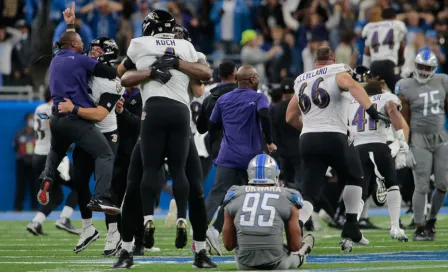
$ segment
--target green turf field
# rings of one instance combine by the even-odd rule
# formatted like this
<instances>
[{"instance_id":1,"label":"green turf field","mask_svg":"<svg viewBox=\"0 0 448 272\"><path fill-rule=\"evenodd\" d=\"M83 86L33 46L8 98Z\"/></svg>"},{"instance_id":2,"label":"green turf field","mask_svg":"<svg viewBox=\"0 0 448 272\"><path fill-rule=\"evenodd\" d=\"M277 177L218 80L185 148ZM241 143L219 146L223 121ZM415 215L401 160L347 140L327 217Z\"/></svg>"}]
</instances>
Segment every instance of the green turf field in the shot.
<instances>
[{"instance_id":1,"label":"green turf field","mask_svg":"<svg viewBox=\"0 0 448 272\"><path fill-rule=\"evenodd\" d=\"M448 215L441 215L437 227L437 241L431 242L412 242L412 230L405 231L411 241L403 243L390 239L388 235L388 217L380 216L371 218L373 222L385 230L364 231L365 237L370 240L370 245L365 247L355 247L352 253L346 254L341 254L339 246L339 231L327 228L314 234L316 238L316 244L307 264L302 266L300 270L338 271L448 271ZM0 221L0 271L75 271L79 272L98 271L110 271L109 268L114 259L101 257L106 232L103 220L98 220L94 223L100 232L100 239L93 243L84 251L77 254L73 253L73 249L77 242L78 237L58 230L54 226L54 221L48 221L44 223L44 230L49 235L45 237L34 237L26 231L27 221ZM152 271L156 272L171 271L192 271L191 263L184 263L192 257L189 249L177 250L174 246L174 229L167 229L163 227L163 220L157 220L156 246L162 249L158 253L146 252L144 257L136 257L133 271ZM214 271L230 271L235 270L235 265L229 257L215 259L220 267ZM81 227L81 221L74 221L75 226ZM408 223L410 217L404 217L403 222ZM405 252L400 255L393 255L397 252ZM376 253L369 255L365 253ZM226 255L231 256L231 252Z\"/></svg>"}]
</instances>

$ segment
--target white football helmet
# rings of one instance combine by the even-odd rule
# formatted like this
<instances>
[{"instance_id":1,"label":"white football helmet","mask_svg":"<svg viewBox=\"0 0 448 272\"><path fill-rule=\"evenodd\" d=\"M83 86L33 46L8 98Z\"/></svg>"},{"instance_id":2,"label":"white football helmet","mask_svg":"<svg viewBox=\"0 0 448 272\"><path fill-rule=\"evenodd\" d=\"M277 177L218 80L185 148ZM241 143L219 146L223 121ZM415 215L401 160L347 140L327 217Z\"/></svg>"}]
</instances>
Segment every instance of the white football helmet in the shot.
<instances>
[{"instance_id":1,"label":"white football helmet","mask_svg":"<svg viewBox=\"0 0 448 272\"><path fill-rule=\"evenodd\" d=\"M414 60L414 65L415 69L414 72L414 76L417 81L422 84L424 84L428 82L433 78L437 68L438 68L438 62L437 58L435 54L429 50L422 50L422 51L418 53Z\"/></svg>"}]
</instances>

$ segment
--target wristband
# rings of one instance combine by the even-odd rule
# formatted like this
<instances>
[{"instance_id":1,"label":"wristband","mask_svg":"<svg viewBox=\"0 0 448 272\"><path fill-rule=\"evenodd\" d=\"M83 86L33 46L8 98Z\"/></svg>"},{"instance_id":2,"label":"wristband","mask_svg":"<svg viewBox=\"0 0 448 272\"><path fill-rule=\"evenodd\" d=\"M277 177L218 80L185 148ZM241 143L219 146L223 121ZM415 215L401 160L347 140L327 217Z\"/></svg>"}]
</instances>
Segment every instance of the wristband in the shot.
<instances>
[{"instance_id":1,"label":"wristband","mask_svg":"<svg viewBox=\"0 0 448 272\"><path fill-rule=\"evenodd\" d=\"M373 104L366 110L366 113L375 120L378 118L378 111L376 109Z\"/></svg>"},{"instance_id":2,"label":"wristband","mask_svg":"<svg viewBox=\"0 0 448 272\"><path fill-rule=\"evenodd\" d=\"M73 112L71 113L76 115L77 114L79 110L79 106L78 105L74 105L74 107L72 111Z\"/></svg>"},{"instance_id":3,"label":"wristband","mask_svg":"<svg viewBox=\"0 0 448 272\"><path fill-rule=\"evenodd\" d=\"M65 28L70 29L75 29L75 24L71 23L66 25L68 26Z\"/></svg>"}]
</instances>

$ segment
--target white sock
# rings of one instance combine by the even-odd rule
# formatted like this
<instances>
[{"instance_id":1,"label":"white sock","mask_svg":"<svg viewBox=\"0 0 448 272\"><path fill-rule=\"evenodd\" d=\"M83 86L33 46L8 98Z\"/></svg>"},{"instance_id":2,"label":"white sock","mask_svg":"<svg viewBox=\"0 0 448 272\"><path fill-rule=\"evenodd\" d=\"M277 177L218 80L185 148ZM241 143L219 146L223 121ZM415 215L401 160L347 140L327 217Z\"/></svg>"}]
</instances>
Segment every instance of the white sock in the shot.
<instances>
[{"instance_id":1,"label":"white sock","mask_svg":"<svg viewBox=\"0 0 448 272\"><path fill-rule=\"evenodd\" d=\"M108 233L112 234L113 233L116 231L117 231L117 223L109 223L108 228Z\"/></svg>"},{"instance_id":2,"label":"white sock","mask_svg":"<svg viewBox=\"0 0 448 272\"><path fill-rule=\"evenodd\" d=\"M361 198L361 203L359 207L359 211L357 217L357 221L361 220L359 219L361 218L365 218L363 217L362 216L364 210L364 206L365 208L366 204Z\"/></svg>"},{"instance_id":3,"label":"white sock","mask_svg":"<svg viewBox=\"0 0 448 272\"><path fill-rule=\"evenodd\" d=\"M313 211L313 205L308 201L303 201L303 206L299 211L299 220L304 224L308 221Z\"/></svg>"},{"instance_id":4,"label":"white sock","mask_svg":"<svg viewBox=\"0 0 448 272\"><path fill-rule=\"evenodd\" d=\"M64 207L61 213L60 218L71 218L72 215L74 210L73 209L73 208L68 206L64 206Z\"/></svg>"},{"instance_id":5,"label":"white sock","mask_svg":"<svg viewBox=\"0 0 448 272\"><path fill-rule=\"evenodd\" d=\"M363 208L361 214L361 216L359 217L364 218L368 218L369 204L367 199L364 203Z\"/></svg>"},{"instance_id":6,"label":"white sock","mask_svg":"<svg viewBox=\"0 0 448 272\"><path fill-rule=\"evenodd\" d=\"M391 224L391 226L395 226L397 227L399 226L399 222L401 205L401 201L402 199L399 188L398 186L393 186L388 189L387 194L387 203L390 216Z\"/></svg>"},{"instance_id":7,"label":"white sock","mask_svg":"<svg viewBox=\"0 0 448 272\"><path fill-rule=\"evenodd\" d=\"M131 253L133 252L134 241L128 242L126 242L122 241L122 243L121 247L128 252Z\"/></svg>"},{"instance_id":8,"label":"white sock","mask_svg":"<svg viewBox=\"0 0 448 272\"><path fill-rule=\"evenodd\" d=\"M154 216L152 215L145 215L144 218L144 225L146 225L146 224L149 220L154 221Z\"/></svg>"},{"instance_id":9,"label":"white sock","mask_svg":"<svg viewBox=\"0 0 448 272\"><path fill-rule=\"evenodd\" d=\"M195 249L197 253L201 251L202 249L206 249L206 242L204 241L200 242L198 241L194 241L195 247Z\"/></svg>"},{"instance_id":10,"label":"white sock","mask_svg":"<svg viewBox=\"0 0 448 272\"><path fill-rule=\"evenodd\" d=\"M46 217L45 214L41 213L43 212L38 212L32 221L32 222L36 222L40 224L41 224L45 221Z\"/></svg>"},{"instance_id":11,"label":"white sock","mask_svg":"<svg viewBox=\"0 0 448 272\"><path fill-rule=\"evenodd\" d=\"M82 219L82 223L83 229L85 229L91 226L92 224L92 218L88 219Z\"/></svg>"},{"instance_id":12,"label":"white sock","mask_svg":"<svg viewBox=\"0 0 448 272\"><path fill-rule=\"evenodd\" d=\"M346 209L346 213L349 214L355 214L355 215L359 213L362 197L362 188L359 186L350 185L346 185L343 192L343 198Z\"/></svg>"},{"instance_id":13,"label":"white sock","mask_svg":"<svg viewBox=\"0 0 448 272\"><path fill-rule=\"evenodd\" d=\"M179 222L179 221L183 221L186 226L187 224L187 223L186 219L182 218L178 218L176 222L176 226Z\"/></svg>"}]
</instances>

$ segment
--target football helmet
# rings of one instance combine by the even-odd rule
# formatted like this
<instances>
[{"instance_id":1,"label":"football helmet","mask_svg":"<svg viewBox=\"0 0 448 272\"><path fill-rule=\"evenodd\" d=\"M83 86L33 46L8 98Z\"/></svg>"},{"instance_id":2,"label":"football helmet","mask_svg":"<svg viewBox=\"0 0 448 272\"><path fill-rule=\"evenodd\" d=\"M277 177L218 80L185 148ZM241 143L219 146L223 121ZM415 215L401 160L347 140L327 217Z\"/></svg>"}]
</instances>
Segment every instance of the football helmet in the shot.
<instances>
[{"instance_id":1,"label":"football helmet","mask_svg":"<svg viewBox=\"0 0 448 272\"><path fill-rule=\"evenodd\" d=\"M106 64L113 66L112 65L117 62L117 60L119 53L119 49L115 41L115 40L112 39L108 37L98 37L90 42L89 56L95 58L100 62ZM94 51L94 47L99 47L102 49L103 53L99 55L95 55Z\"/></svg>"},{"instance_id":2,"label":"football helmet","mask_svg":"<svg viewBox=\"0 0 448 272\"><path fill-rule=\"evenodd\" d=\"M248 184L253 185L279 185L278 180L280 172L278 165L274 159L270 156L266 154L260 154L255 157L249 162L248 171L247 169L249 179Z\"/></svg>"},{"instance_id":3,"label":"football helmet","mask_svg":"<svg viewBox=\"0 0 448 272\"><path fill-rule=\"evenodd\" d=\"M367 83L367 81L373 78L370 71L367 67L363 66L357 66L354 70L354 74L352 75L353 79L359 82L360 83Z\"/></svg>"},{"instance_id":4,"label":"football helmet","mask_svg":"<svg viewBox=\"0 0 448 272\"><path fill-rule=\"evenodd\" d=\"M174 32L176 40L177 39L184 39L190 42L191 42L191 39L188 30L186 28L179 24L176 24L174 28Z\"/></svg>"},{"instance_id":5,"label":"football helmet","mask_svg":"<svg viewBox=\"0 0 448 272\"><path fill-rule=\"evenodd\" d=\"M438 62L437 58L435 54L429 50L422 50L422 51L418 53L414 60L414 76L417 81L422 84L424 84L428 82L433 78L436 71L438 67Z\"/></svg>"},{"instance_id":6,"label":"football helmet","mask_svg":"<svg viewBox=\"0 0 448 272\"><path fill-rule=\"evenodd\" d=\"M169 12L161 10L154 10L147 15L144 20L142 26L142 30L143 36L153 36L160 33L164 33L173 34L174 28L176 24L175 19Z\"/></svg>"}]
</instances>

